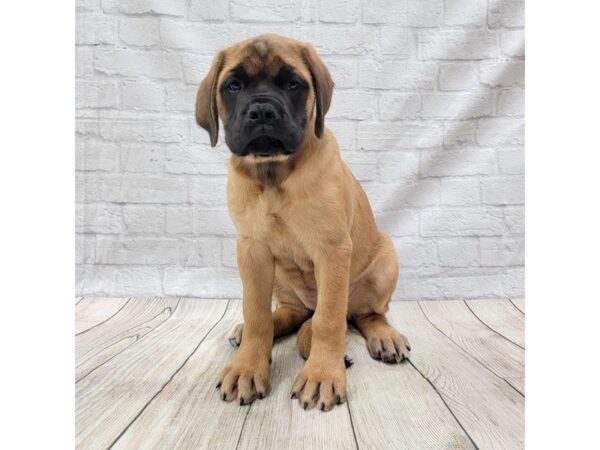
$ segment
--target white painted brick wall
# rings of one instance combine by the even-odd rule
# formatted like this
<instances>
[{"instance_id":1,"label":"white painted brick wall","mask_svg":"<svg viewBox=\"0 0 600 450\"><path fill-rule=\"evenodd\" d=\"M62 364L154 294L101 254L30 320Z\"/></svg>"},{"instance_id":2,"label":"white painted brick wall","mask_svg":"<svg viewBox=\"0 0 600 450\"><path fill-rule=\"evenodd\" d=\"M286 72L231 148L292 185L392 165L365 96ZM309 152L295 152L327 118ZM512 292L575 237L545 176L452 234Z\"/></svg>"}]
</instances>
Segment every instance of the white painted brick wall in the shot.
<instances>
[{"instance_id":1,"label":"white painted brick wall","mask_svg":"<svg viewBox=\"0 0 600 450\"><path fill-rule=\"evenodd\" d=\"M76 273L78 294L131 295L174 295L208 297L240 297L241 287L235 261L235 232L226 207L225 185L228 150L221 141L217 149L210 148L207 134L196 126L193 113L197 85L208 69L215 51L233 42L263 32L274 32L313 42L332 72L336 88L327 124L335 133L344 157L364 187L372 203L379 226L392 237L400 258L401 276L394 299L427 299L523 296L524 257L524 0L127 0L77 0L76 43Z\"/></svg>"}]
</instances>

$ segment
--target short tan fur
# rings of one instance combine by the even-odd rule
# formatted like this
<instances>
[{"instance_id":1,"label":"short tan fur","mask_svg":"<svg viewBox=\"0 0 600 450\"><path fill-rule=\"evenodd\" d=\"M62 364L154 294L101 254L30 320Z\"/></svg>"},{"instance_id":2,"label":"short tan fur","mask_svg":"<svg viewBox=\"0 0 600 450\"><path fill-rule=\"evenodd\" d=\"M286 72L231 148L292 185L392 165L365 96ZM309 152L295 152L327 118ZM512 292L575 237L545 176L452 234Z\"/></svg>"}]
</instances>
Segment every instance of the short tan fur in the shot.
<instances>
[{"instance_id":1,"label":"short tan fur","mask_svg":"<svg viewBox=\"0 0 600 450\"><path fill-rule=\"evenodd\" d=\"M229 163L227 192L229 211L238 232L237 260L243 286L244 324L235 328L230 340L241 347L219 378L218 385L223 399L244 404L267 395L269 388L269 363L273 338L299 330L298 347L306 362L292 388L292 396L298 398L302 407L329 410L346 399L345 338L348 320L352 321L365 337L371 356L387 362L400 362L409 357L410 347L407 338L388 324L385 315L398 278L397 258L391 239L378 230L365 192L342 160L336 138L323 123L333 95L333 82L328 70L311 45L273 34L266 34L236 44L219 52L198 91L196 116L198 124L209 132L212 145L217 145L220 118L226 125L228 114L218 89L226 74L241 63L249 75L264 73L274 76L284 64L291 67L311 85L305 102L307 122L303 140L297 152L291 155L264 158L232 155ZM306 306L306 300L316 289L316 308L314 312ZM278 305L275 311L271 311L272 297Z\"/></svg>"}]
</instances>

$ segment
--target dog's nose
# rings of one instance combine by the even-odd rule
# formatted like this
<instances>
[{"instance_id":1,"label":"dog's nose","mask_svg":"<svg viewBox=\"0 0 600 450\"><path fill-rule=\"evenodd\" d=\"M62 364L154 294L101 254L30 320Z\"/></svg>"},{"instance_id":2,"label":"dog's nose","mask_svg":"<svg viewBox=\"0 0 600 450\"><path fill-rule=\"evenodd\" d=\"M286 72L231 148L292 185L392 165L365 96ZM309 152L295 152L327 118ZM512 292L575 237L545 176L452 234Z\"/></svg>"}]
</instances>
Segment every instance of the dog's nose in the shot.
<instances>
[{"instance_id":1,"label":"dog's nose","mask_svg":"<svg viewBox=\"0 0 600 450\"><path fill-rule=\"evenodd\" d=\"M265 125L274 123L279 117L278 113L274 105L270 103L264 102L256 102L251 105L248 109L246 117L249 122L259 125Z\"/></svg>"}]
</instances>

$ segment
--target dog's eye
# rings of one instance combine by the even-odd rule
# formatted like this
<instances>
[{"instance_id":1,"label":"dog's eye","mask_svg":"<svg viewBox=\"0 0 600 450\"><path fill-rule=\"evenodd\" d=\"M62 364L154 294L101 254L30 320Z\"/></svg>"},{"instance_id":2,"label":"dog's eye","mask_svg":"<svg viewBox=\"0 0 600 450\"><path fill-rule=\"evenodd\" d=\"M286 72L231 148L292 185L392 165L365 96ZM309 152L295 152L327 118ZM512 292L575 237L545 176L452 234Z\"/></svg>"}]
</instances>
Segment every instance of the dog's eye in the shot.
<instances>
[{"instance_id":1,"label":"dog's eye","mask_svg":"<svg viewBox=\"0 0 600 450\"><path fill-rule=\"evenodd\" d=\"M294 80L290 80L292 81L287 82L285 86L287 90L294 90L300 87L300 83Z\"/></svg>"},{"instance_id":2,"label":"dog's eye","mask_svg":"<svg viewBox=\"0 0 600 450\"><path fill-rule=\"evenodd\" d=\"M237 80L232 80L227 86L228 90L232 92L236 92L241 90L242 86L241 82Z\"/></svg>"}]
</instances>

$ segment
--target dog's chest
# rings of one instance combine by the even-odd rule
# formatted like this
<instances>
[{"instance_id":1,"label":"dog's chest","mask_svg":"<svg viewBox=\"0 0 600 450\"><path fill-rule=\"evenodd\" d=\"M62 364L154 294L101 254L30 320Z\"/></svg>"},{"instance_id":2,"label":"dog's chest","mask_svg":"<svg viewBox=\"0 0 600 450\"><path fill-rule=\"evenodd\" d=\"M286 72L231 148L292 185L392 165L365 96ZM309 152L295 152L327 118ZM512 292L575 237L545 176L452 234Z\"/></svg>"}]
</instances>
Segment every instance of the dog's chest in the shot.
<instances>
[{"instance_id":1,"label":"dog's chest","mask_svg":"<svg viewBox=\"0 0 600 450\"><path fill-rule=\"evenodd\" d=\"M303 210L297 207L293 200L285 197L276 189L266 189L263 194L256 197L253 202L248 204L245 212L243 221L248 233L268 245L280 269L287 271L295 271L308 272L312 274L313 266L311 259L302 243L304 240L301 235L302 231L298 229L299 217Z\"/></svg>"},{"instance_id":2,"label":"dog's chest","mask_svg":"<svg viewBox=\"0 0 600 450\"><path fill-rule=\"evenodd\" d=\"M294 228L284 216L277 214L273 214L265 220L264 238L264 242L267 242L278 266L287 271L313 272L313 263Z\"/></svg>"}]
</instances>

